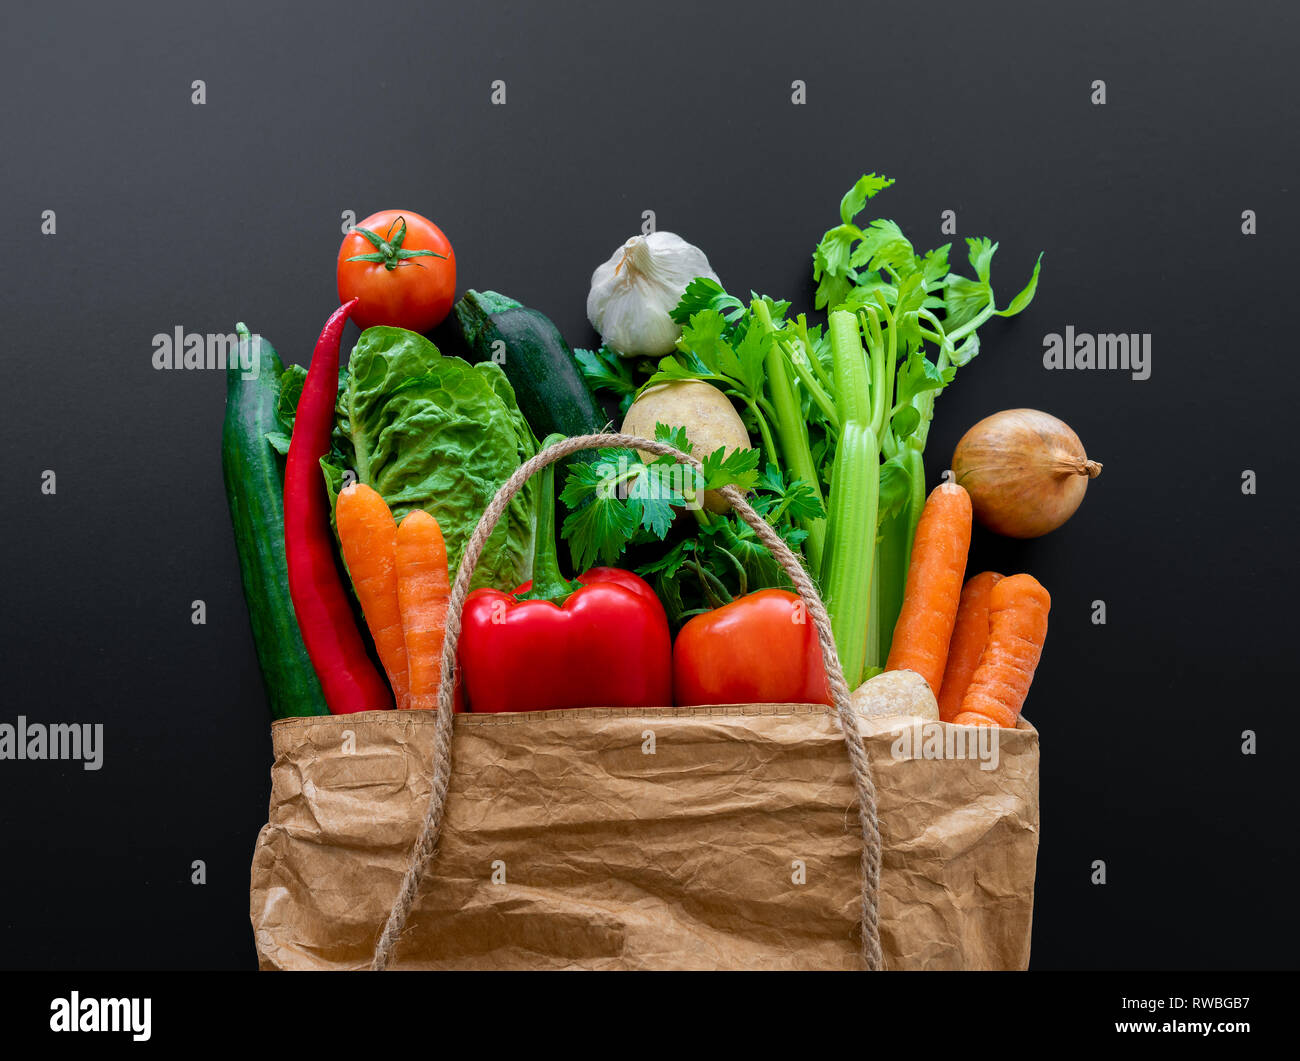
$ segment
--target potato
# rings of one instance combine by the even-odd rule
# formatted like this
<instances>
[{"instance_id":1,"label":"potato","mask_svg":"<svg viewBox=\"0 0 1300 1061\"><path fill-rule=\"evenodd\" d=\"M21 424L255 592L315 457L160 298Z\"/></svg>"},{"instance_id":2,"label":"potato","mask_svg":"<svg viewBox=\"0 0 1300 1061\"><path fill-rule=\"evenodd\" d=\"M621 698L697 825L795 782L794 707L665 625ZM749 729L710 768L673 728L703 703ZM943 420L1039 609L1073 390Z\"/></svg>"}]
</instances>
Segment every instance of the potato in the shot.
<instances>
[{"instance_id":1,"label":"potato","mask_svg":"<svg viewBox=\"0 0 1300 1061\"><path fill-rule=\"evenodd\" d=\"M737 448L752 449L745 426L728 397L707 382L687 380L665 383L647 389L629 408L622 426L622 433L653 439L657 424L684 428L696 458L702 459L723 446L729 452ZM703 500L704 508L710 512L725 513L732 507L718 491L707 491ZM654 454L641 452L642 459L653 460Z\"/></svg>"},{"instance_id":2,"label":"potato","mask_svg":"<svg viewBox=\"0 0 1300 1061\"><path fill-rule=\"evenodd\" d=\"M852 694L852 705L859 714L869 718L877 718L910 716L937 722L940 717L936 698L928 683L920 674L909 670L886 671L862 684Z\"/></svg>"}]
</instances>

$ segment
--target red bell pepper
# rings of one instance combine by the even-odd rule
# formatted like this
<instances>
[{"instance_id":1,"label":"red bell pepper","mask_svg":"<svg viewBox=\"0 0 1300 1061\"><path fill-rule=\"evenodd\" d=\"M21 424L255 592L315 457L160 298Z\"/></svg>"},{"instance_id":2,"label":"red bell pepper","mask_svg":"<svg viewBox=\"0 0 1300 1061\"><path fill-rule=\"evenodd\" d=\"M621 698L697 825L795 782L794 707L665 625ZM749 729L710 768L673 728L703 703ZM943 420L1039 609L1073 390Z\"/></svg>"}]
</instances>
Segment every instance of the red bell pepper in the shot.
<instances>
[{"instance_id":1,"label":"red bell pepper","mask_svg":"<svg viewBox=\"0 0 1300 1061\"><path fill-rule=\"evenodd\" d=\"M816 631L797 595L780 589L764 589L744 596L711 611L693 617L680 629L673 650L674 702L678 705L767 703L832 703Z\"/></svg>"},{"instance_id":2,"label":"red bell pepper","mask_svg":"<svg viewBox=\"0 0 1300 1061\"><path fill-rule=\"evenodd\" d=\"M561 577L556 551L553 465L540 474L536 498L533 578L510 593L481 588L469 594L464 605L458 659L469 711L479 713L601 706L635 707L671 705L672 665L671 639L665 610L648 583L629 571L595 567L571 581Z\"/></svg>"},{"instance_id":3,"label":"red bell pepper","mask_svg":"<svg viewBox=\"0 0 1300 1061\"><path fill-rule=\"evenodd\" d=\"M286 465L284 487L284 529L289 589L305 646L321 684L327 705L332 714L393 707L390 691L366 652L337 565L326 487L319 461L329 452L337 396L341 337L349 315L357 302L355 298L332 313L320 335L299 400Z\"/></svg>"}]
</instances>

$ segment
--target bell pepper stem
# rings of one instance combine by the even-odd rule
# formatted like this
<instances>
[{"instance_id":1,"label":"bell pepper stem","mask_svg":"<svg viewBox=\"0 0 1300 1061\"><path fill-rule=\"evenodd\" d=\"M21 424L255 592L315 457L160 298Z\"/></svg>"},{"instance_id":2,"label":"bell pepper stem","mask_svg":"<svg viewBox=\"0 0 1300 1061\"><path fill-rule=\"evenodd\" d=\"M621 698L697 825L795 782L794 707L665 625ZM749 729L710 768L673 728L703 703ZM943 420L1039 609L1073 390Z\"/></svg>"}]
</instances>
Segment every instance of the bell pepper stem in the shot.
<instances>
[{"instance_id":1,"label":"bell pepper stem","mask_svg":"<svg viewBox=\"0 0 1300 1061\"><path fill-rule=\"evenodd\" d=\"M534 500L534 525L535 531L531 589L515 596L520 600L545 600L561 605L572 593L581 588L580 582L563 578L559 564L555 520L555 474L553 462L537 473ZM557 433L547 437L541 444L542 451L566 436Z\"/></svg>"}]
</instances>

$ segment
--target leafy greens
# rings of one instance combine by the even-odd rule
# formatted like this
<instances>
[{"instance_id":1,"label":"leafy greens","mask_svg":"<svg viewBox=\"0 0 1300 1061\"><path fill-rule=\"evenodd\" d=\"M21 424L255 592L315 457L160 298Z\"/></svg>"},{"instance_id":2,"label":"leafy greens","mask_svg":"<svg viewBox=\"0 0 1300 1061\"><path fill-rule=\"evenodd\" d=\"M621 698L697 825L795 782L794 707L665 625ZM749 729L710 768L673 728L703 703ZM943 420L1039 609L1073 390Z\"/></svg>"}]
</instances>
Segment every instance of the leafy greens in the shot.
<instances>
[{"instance_id":1,"label":"leafy greens","mask_svg":"<svg viewBox=\"0 0 1300 1061\"><path fill-rule=\"evenodd\" d=\"M435 515L442 530L453 576L471 533L498 488L522 462L537 453L537 442L516 404L513 390L500 367L491 362L472 365L457 357L444 356L431 341L416 333L393 327L374 327L363 332L340 379L332 452L321 463L332 502L342 487L348 470L383 496L398 521L417 507ZM483 551L472 585L512 589L531 575L534 539L532 484L526 484L509 505ZM306 370L294 365L282 378L281 417L291 426Z\"/></svg>"},{"instance_id":2,"label":"leafy greens","mask_svg":"<svg viewBox=\"0 0 1300 1061\"><path fill-rule=\"evenodd\" d=\"M759 436L765 470L757 490L785 485L779 520L799 529L804 557L826 600L848 681L854 686L883 666L901 603L912 539L927 494L923 454L938 396L980 351L977 330L993 316L1012 317L1030 305L1038 286L1041 253L1026 286L999 310L989 276L997 244L986 238L967 238L967 258L975 278L960 274L949 262L952 243L919 253L895 221L881 217L863 225L857 221L871 199L895 182L875 173L863 175L841 199L838 224L825 232L812 254L816 309L829 311L829 328L810 325L804 313L788 318L790 304L754 294L745 303L711 279L697 278L686 289L671 317L684 328L676 352L663 359L643 387L681 378L708 381L739 403L747 428ZM727 532L705 526L690 545L672 550L651 568L653 575L678 570L701 551L700 543ZM597 387L614 387L625 401L633 395L626 374L615 382L589 377Z\"/></svg>"}]
</instances>

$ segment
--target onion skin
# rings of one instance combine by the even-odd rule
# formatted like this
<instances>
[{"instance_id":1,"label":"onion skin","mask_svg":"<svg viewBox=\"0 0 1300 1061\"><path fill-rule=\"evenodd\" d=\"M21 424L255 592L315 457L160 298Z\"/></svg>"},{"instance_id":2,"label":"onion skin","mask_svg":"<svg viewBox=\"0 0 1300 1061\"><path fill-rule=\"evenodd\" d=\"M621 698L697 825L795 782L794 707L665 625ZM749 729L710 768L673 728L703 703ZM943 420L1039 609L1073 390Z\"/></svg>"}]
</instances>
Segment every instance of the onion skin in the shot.
<instances>
[{"instance_id":1,"label":"onion skin","mask_svg":"<svg viewBox=\"0 0 1300 1061\"><path fill-rule=\"evenodd\" d=\"M1100 473L1102 464L1088 459L1080 439L1066 423L1051 415L1034 409L1015 409L998 412L976 423L960 440L952 458L953 479L971 495L975 518L988 529L1011 538L1035 538L1058 528L1072 516L1082 502L1089 481Z\"/></svg>"}]
</instances>

